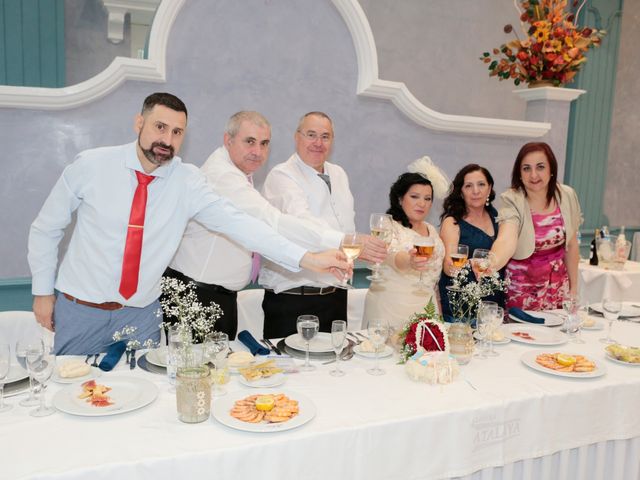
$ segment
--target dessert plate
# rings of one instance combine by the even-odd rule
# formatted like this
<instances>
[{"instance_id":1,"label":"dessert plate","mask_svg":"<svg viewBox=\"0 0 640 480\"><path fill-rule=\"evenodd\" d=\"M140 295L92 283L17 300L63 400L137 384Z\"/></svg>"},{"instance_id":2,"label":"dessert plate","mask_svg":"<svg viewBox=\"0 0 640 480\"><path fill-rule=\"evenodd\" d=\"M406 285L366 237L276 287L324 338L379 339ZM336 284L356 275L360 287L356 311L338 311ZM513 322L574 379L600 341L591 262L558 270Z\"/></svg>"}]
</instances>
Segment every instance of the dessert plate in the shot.
<instances>
[{"instance_id":1,"label":"dessert plate","mask_svg":"<svg viewBox=\"0 0 640 480\"><path fill-rule=\"evenodd\" d=\"M533 345L548 346L565 344L568 340L567 335L556 329L550 329L544 326L533 325L529 324L511 324L503 326L505 335L513 341L526 344Z\"/></svg>"},{"instance_id":2,"label":"dessert plate","mask_svg":"<svg viewBox=\"0 0 640 480\"><path fill-rule=\"evenodd\" d=\"M333 352L333 347L331 341L331 333L320 332L309 342L309 353L322 353ZM293 334L285 338L285 344L289 347L293 349L305 352L306 350L306 343L299 334Z\"/></svg>"}]
</instances>

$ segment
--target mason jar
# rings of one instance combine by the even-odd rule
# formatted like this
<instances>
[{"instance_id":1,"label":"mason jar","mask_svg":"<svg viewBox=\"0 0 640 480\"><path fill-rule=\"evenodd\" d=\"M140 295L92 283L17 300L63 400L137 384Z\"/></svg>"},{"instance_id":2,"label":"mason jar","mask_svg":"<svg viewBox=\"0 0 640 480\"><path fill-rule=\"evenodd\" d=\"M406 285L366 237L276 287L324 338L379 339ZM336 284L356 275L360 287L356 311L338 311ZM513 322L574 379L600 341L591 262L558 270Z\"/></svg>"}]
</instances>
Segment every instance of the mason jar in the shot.
<instances>
[{"instance_id":1,"label":"mason jar","mask_svg":"<svg viewBox=\"0 0 640 480\"><path fill-rule=\"evenodd\" d=\"M176 394L178 417L182 422L189 423L197 423L202 422L208 419L210 415L211 393L210 372L208 367L204 366L192 367L178 368L177 373Z\"/></svg>"}]
</instances>

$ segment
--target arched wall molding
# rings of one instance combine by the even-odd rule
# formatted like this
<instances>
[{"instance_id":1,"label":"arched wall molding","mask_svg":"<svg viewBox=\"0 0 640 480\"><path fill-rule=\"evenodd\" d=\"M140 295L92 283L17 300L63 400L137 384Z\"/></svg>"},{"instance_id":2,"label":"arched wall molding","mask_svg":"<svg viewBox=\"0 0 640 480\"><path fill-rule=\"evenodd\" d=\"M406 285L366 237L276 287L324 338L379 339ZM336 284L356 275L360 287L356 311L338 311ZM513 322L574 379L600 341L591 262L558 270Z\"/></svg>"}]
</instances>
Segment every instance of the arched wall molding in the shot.
<instances>
[{"instance_id":1,"label":"arched wall molding","mask_svg":"<svg viewBox=\"0 0 640 480\"><path fill-rule=\"evenodd\" d=\"M97 75L83 82L70 86L59 88L20 87L12 86L0 86L0 107L7 107L33 109L58 110L74 108L94 101L106 95L115 89L126 80L139 80L159 83L166 81L166 50L169 34L175 19L185 0L163 0L158 9L154 19L150 34L148 59L138 59L122 57L116 57L107 68Z\"/></svg>"},{"instance_id":2,"label":"arched wall molding","mask_svg":"<svg viewBox=\"0 0 640 480\"><path fill-rule=\"evenodd\" d=\"M445 114L434 110L421 103L409 90L404 83L379 79L377 53L374 37L365 14L357 0L331 0L344 19L353 39L358 63L358 71L357 94L390 100L396 107L416 123L432 130L470 134L495 135L514 137L541 137L551 130L551 123L510 120L470 116Z\"/></svg>"}]
</instances>

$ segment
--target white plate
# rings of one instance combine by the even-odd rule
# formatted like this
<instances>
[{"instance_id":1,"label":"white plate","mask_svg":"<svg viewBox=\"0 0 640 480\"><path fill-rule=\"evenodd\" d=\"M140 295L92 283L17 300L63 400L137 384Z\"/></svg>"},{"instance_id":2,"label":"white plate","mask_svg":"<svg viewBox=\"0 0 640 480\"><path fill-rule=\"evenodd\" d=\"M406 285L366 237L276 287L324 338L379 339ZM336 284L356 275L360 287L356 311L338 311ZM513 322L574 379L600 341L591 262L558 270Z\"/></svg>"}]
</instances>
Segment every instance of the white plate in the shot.
<instances>
[{"instance_id":1,"label":"white plate","mask_svg":"<svg viewBox=\"0 0 640 480\"><path fill-rule=\"evenodd\" d=\"M101 370L95 367L91 367L89 373L85 375L77 377L69 378L64 378L59 375L59 371L60 365L56 365L56 369L51 378L54 382L62 384L71 384L81 382L83 382L92 378L96 378L101 376Z\"/></svg>"},{"instance_id":2,"label":"white plate","mask_svg":"<svg viewBox=\"0 0 640 480\"><path fill-rule=\"evenodd\" d=\"M153 402L158 397L158 387L147 379L128 377L111 377L103 380L103 384L112 388L107 394L115 404L107 407L97 407L87 403L85 399L78 398L83 389L79 384L72 384L57 392L53 398L53 404L58 410L72 415L87 416L106 416L120 414L141 408Z\"/></svg>"},{"instance_id":3,"label":"white plate","mask_svg":"<svg viewBox=\"0 0 640 480\"><path fill-rule=\"evenodd\" d=\"M362 351L362 345L355 345L353 349L354 353L360 356L367 358L375 358L375 352ZM391 356L393 353L393 348L385 344L383 351L379 352L379 358L385 358Z\"/></svg>"},{"instance_id":4,"label":"white plate","mask_svg":"<svg viewBox=\"0 0 640 480\"><path fill-rule=\"evenodd\" d=\"M281 385L285 382L286 378L283 373L278 373L269 377L263 378L258 379L254 381L247 380L244 376L240 375L239 378L239 382L246 386L257 388L266 388L275 387Z\"/></svg>"},{"instance_id":5,"label":"white plate","mask_svg":"<svg viewBox=\"0 0 640 480\"><path fill-rule=\"evenodd\" d=\"M505 338L504 336L503 340L497 341L493 340L493 345L503 345L507 344L511 342L511 338L507 337L505 333ZM476 330L473 335L476 340L481 340L478 335Z\"/></svg>"},{"instance_id":6,"label":"white plate","mask_svg":"<svg viewBox=\"0 0 640 480\"><path fill-rule=\"evenodd\" d=\"M6 384L16 382L24 379L28 377L28 373L21 366L17 364L11 364L9 372L4 382Z\"/></svg>"},{"instance_id":7,"label":"white plate","mask_svg":"<svg viewBox=\"0 0 640 480\"><path fill-rule=\"evenodd\" d=\"M619 315L619 318L633 318L640 317L640 308L636 307L639 303L637 302L622 302L622 309ZM602 302L589 305L589 307L596 312L603 314Z\"/></svg>"},{"instance_id":8,"label":"white plate","mask_svg":"<svg viewBox=\"0 0 640 480\"><path fill-rule=\"evenodd\" d=\"M521 356L521 360L524 364L533 369L547 374L569 378L593 378L603 376L606 372L606 366L592 357L586 357L596 364L596 368L590 372L563 372L544 367L536 362L536 357L543 353L554 353L549 350L537 350L526 352ZM561 352L571 355L576 355L576 353L568 352Z\"/></svg>"},{"instance_id":9,"label":"white plate","mask_svg":"<svg viewBox=\"0 0 640 480\"><path fill-rule=\"evenodd\" d=\"M148 350L146 357L147 361L152 364L157 366L167 368L167 364L168 346L160 346L159 348Z\"/></svg>"},{"instance_id":10,"label":"white plate","mask_svg":"<svg viewBox=\"0 0 640 480\"><path fill-rule=\"evenodd\" d=\"M299 401L299 413L289 421L281 423L267 423L263 422L256 424L241 421L231 416L230 411L236 401L249 396L247 391L243 391L231 392L223 397L216 399L213 403L213 410L212 415L217 421L231 428L244 431L261 433L268 432L275 432L284 431L296 428L310 421L316 414L316 408L312 400L305 396L295 392L283 390L266 390L258 393L261 394L273 394L282 393L291 399Z\"/></svg>"},{"instance_id":11,"label":"white plate","mask_svg":"<svg viewBox=\"0 0 640 480\"><path fill-rule=\"evenodd\" d=\"M311 340L309 347L309 352L314 353L325 353L334 351L332 346L330 333L320 332ZM293 334L285 338L285 344L291 348L302 351L306 351L306 342L297 334Z\"/></svg>"},{"instance_id":12,"label":"white plate","mask_svg":"<svg viewBox=\"0 0 640 480\"><path fill-rule=\"evenodd\" d=\"M516 342L532 345L537 345L546 346L565 344L568 340L566 335L558 330L554 329L550 329L544 326L526 324L509 324L503 326L506 336ZM526 332L534 339L526 339L513 334L516 332Z\"/></svg>"},{"instance_id":13,"label":"white plate","mask_svg":"<svg viewBox=\"0 0 640 480\"><path fill-rule=\"evenodd\" d=\"M514 321L519 323L523 323L529 325L538 325L548 327L553 327L562 325L564 322L563 310L559 310L541 311L536 311L524 310L524 312L532 316L542 318L544 319L544 324L536 324L519 319L509 313L509 318Z\"/></svg>"},{"instance_id":14,"label":"white plate","mask_svg":"<svg viewBox=\"0 0 640 480\"><path fill-rule=\"evenodd\" d=\"M626 362L618 359L612 355L608 352L605 352L606 358L616 363L627 366L633 366L637 367L640 366L640 363Z\"/></svg>"}]
</instances>

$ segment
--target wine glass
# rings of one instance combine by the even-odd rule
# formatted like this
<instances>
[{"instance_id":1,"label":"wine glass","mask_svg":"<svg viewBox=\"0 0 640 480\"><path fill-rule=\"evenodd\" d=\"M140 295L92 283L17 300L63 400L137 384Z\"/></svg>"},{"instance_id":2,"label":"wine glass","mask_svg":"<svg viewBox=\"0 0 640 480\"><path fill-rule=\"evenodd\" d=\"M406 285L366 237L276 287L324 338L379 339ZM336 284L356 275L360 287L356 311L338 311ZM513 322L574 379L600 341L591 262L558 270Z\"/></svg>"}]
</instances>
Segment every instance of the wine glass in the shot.
<instances>
[{"instance_id":1,"label":"wine glass","mask_svg":"<svg viewBox=\"0 0 640 480\"><path fill-rule=\"evenodd\" d=\"M580 314L580 303L578 297L574 295L569 295L563 299L562 304L566 316L564 322L564 329L570 339L573 343L586 343L580 337L580 330L583 321Z\"/></svg>"},{"instance_id":2,"label":"wine glass","mask_svg":"<svg viewBox=\"0 0 640 480\"><path fill-rule=\"evenodd\" d=\"M370 227L371 235L385 242L387 249L391 241L392 231L392 216L388 214L372 213L370 217ZM376 262L372 268L373 274L365 277L372 282L379 282L383 279L379 272L381 264Z\"/></svg>"},{"instance_id":3,"label":"wine glass","mask_svg":"<svg viewBox=\"0 0 640 480\"><path fill-rule=\"evenodd\" d=\"M313 315L300 315L297 319L297 329L299 336L306 342L306 349L305 364L299 369L302 371L313 371L317 368L309 363L309 352L310 342L317 334L319 327L319 320L317 316Z\"/></svg>"},{"instance_id":4,"label":"wine glass","mask_svg":"<svg viewBox=\"0 0 640 480\"><path fill-rule=\"evenodd\" d=\"M477 280L481 279L489 269L492 263L494 257L493 253L488 250L484 249L475 249L470 262L472 269Z\"/></svg>"},{"instance_id":5,"label":"wine glass","mask_svg":"<svg viewBox=\"0 0 640 480\"><path fill-rule=\"evenodd\" d=\"M379 367L379 350L385 343L389 334L389 325L385 319L378 318L371 320L367 328L370 342L371 342L374 348L375 356L375 363L373 368L367 369L367 373L377 376L386 374L385 370Z\"/></svg>"},{"instance_id":6,"label":"wine glass","mask_svg":"<svg viewBox=\"0 0 640 480\"><path fill-rule=\"evenodd\" d=\"M32 373L29 368L27 361L27 354L30 353L33 355L39 352L41 356L44 352L44 344L42 340L31 336L23 336L16 343L16 348L15 352L18 363L26 370L29 375L29 397L19 402L19 405L27 407L35 406L39 405L39 402L35 395L34 386L34 381Z\"/></svg>"},{"instance_id":7,"label":"wine glass","mask_svg":"<svg viewBox=\"0 0 640 480\"><path fill-rule=\"evenodd\" d=\"M170 385L172 386L171 391L174 391L176 383L176 374L180 358L190 346L192 340L191 331L184 328L177 324L174 324L169 327L167 335L168 342L167 355L167 373Z\"/></svg>"},{"instance_id":8,"label":"wine glass","mask_svg":"<svg viewBox=\"0 0 640 480\"><path fill-rule=\"evenodd\" d=\"M609 344L616 343L611 336L612 330L612 325L614 321L618 319L619 314L622 309L622 304L621 302L608 297L605 297L602 302L602 306L604 318L608 321L608 332L606 338L599 338L600 342Z\"/></svg>"},{"instance_id":9,"label":"wine glass","mask_svg":"<svg viewBox=\"0 0 640 480\"><path fill-rule=\"evenodd\" d=\"M360 254L364 246L362 240L357 233L345 233L340 249L344 253L348 261L352 266L354 261ZM339 285L343 288L353 288L348 283L348 279L346 274L341 284Z\"/></svg>"},{"instance_id":10,"label":"wine glass","mask_svg":"<svg viewBox=\"0 0 640 480\"><path fill-rule=\"evenodd\" d=\"M336 360L335 369L328 372L333 376L342 376L346 373L339 368L340 355L345 345L347 328L347 322L343 320L333 320L331 327L331 340L334 351L336 354Z\"/></svg>"},{"instance_id":11,"label":"wine glass","mask_svg":"<svg viewBox=\"0 0 640 480\"><path fill-rule=\"evenodd\" d=\"M212 332L206 336L204 341L205 361L211 362L214 366L212 380L213 385L212 396L221 396L227 393L226 388L223 386L226 382L228 378L227 357L229 350L229 339L227 334L222 332Z\"/></svg>"},{"instance_id":12,"label":"wine glass","mask_svg":"<svg viewBox=\"0 0 640 480\"><path fill-rule=\"evenodd\" d=\"M463 268L468 258L469 248L467 245L461 244L456 245L458 246L453 246L451 250L450 256L453 263L453 271L454 275L461 269Z\"/></svg>"},{"instance_id":13,"label":"wine glass","mask_svg":"<svg viewBox=\"0 0 640 480\"><path fill-rule=\"evenodd\" d=\"M0 343L0 413L5 412L11 409L13 405L4 405L4 386L5 382L10 370L11 360L10 345L6 343Z\"/></svg>"},{"instance_id":14,"label":"wine glass","mask_svg":"<svg viewBox=\"0 0 640 480\"><path fill-rule=\"evenodd\" d=\"M493 320L494 312L498 305L493 302L482 302L478 308L478 316L476 326L476 336L480 341L480 351L474 354L474 358L484 359L488 358L488 343L491 333L491 323Z\"/></svg>"},{"instance_id":15,"label":"wine glass","mask_svg":"<svg viewBox=\"0 0 640 480\"><path fill-rule=\"evenodd\" d=\"M487 355L493 357L501 355L494 348L493 338L495 333L501 326L504 320L504 309L493 302L484 302L487 303L491 303L495 305L495 307L492 305L490 309L491 313L491 318L489 326L489 350Z\"/></svg>"},{"instance_id":16,"label":"wine glass","mask_svg":"<svg viewBox=\"0 0 640 480\"><path fill-rule=\"evenodd\" d=\"M46 346L41 352L36 349L29 350L26 357L28 369L32 373L33 377L40 385L40 399L38 408L29 412L30 416L41 417L53 414L56 410L55 408L46 406L45 401L45 397L46 383L50 378L55 367L56 358L50 346Z\"/></svg>"},{"instance_id":17,"label":"wine glass","mask_svg":"<svg viewBox=\"0 0 640 480\"><path fill-rule=\"evenodd\" d=\"M428 260L433 255L435 248L435 241L432 237L428 236L421 236L414 241L414 247L416 250L416 257L424 258ZM423 276L423 271L420 271L419 281L413 285L418 288L418 291L423 291L427 289L428 285L424 283Z\"/></svg>"}]
</instances>

